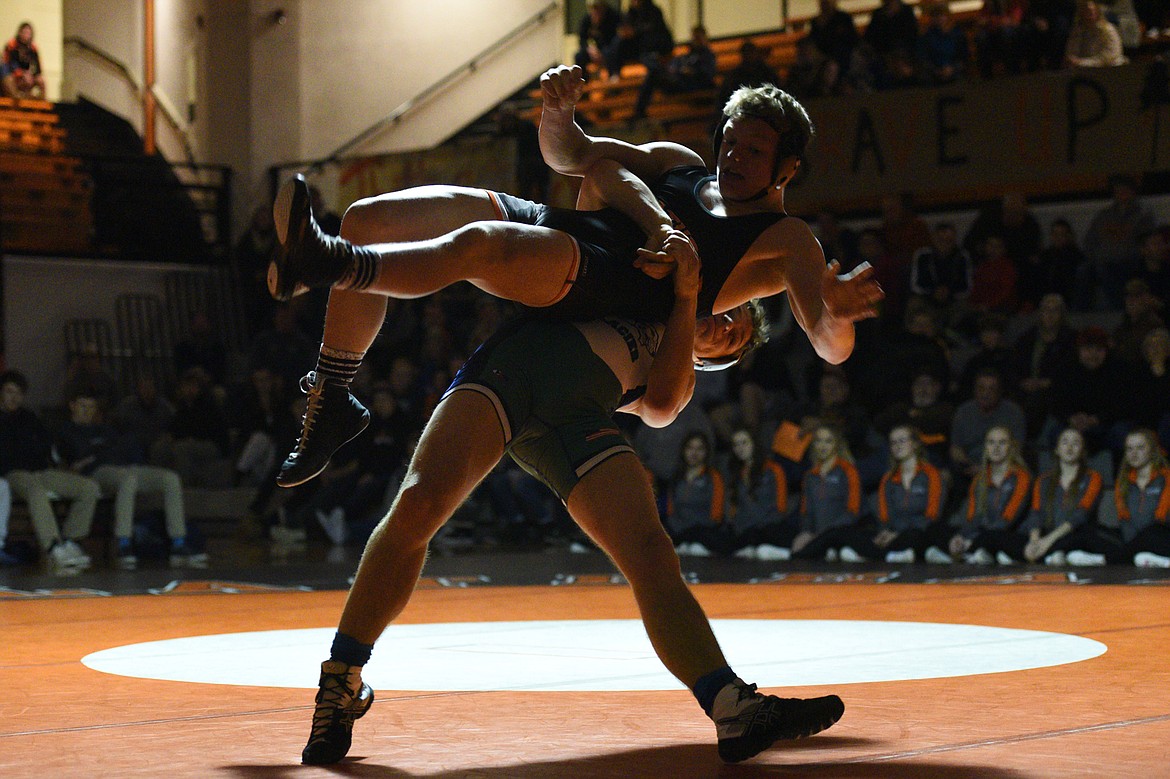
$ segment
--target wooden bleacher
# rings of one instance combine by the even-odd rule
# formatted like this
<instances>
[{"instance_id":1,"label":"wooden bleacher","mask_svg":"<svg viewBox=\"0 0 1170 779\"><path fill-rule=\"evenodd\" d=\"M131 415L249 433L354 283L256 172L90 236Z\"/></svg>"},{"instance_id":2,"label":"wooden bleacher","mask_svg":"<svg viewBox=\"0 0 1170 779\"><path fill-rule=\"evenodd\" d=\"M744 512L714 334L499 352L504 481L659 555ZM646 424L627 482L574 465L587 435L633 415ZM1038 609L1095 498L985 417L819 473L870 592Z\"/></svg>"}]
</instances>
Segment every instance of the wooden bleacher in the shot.
<instances>
[{"instance_id":1,"label":"wooden bleacher","mask_svg":"<svg viewBox=\"0 0 1170 779\"><path fill-rule=\"evenodd\" d=\"M0 98L0 251L11 253L49 254L87 253L92 248L93 218L90 206L91 181L83 169L81 160L66 153L66 130L61 127L52 103L41 100Z\"/></svg>"}]
</instances>

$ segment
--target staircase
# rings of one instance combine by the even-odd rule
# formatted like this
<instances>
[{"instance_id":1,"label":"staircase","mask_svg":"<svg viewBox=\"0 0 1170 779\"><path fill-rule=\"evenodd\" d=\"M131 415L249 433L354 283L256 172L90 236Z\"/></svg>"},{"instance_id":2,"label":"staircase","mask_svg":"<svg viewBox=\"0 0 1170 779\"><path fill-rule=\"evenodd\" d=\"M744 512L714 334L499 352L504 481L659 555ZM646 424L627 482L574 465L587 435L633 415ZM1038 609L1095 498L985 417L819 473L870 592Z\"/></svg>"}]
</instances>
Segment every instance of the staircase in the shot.
<instances>
[{"instance_id":1,"label":"staircase","mask_svg":"<svg viewBox=\"0 0 1170 779\"><path fill-rule=\"evenodd\" d=\"M94 224L90 203L92 183L80 158L67 150L66 132L52 103L39 100L0 98L0 252L19 254L87 254L92 252Z\"/></svg>"}]
</instances>

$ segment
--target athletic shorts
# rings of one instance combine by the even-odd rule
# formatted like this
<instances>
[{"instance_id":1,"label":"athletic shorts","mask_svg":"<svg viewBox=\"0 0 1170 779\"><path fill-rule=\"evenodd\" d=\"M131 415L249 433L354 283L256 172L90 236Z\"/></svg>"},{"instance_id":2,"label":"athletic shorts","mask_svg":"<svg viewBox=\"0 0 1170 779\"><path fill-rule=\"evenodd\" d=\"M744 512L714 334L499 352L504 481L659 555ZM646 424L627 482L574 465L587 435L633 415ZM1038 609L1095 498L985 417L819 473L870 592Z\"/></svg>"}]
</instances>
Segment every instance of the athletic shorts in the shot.
<instances>
[{"instance_id":1,"label":"athletic shorts","mask_svg":"<svg viewBox=\"0 0 1170 779\"><path fill-rule=\"evenodd\" d=\"M579 252L579 265L569 291L561 300L551 306L531 310L541 315L577 321L586 321L608 316L622 316L645 321L663 322L668 320L673 301L673 279L655 280L633 266L638 249L645 245L646 236L629 217L612 208L593 211L578 211L547 206L502 193L488 191L503 220L545 227L565 232L576 240Z\"/></svg>"},{"instance_id":2,"label":"athletic shorts","mask_svg":"<svg viewBox=\"0 0 1170 779\"><path fill-rule=\"evenodd\" d=\"M507 324L474 352L457 374L443 398L460 391L475 391L492 401L503 430L507 453L526 471L550 487L563 502L582 477L599 464L617 453L634 451L610 416L621 400L623 389L611 370L591 349L585 337L572 324L525 316Z\"/></svg>"}]
</instances>

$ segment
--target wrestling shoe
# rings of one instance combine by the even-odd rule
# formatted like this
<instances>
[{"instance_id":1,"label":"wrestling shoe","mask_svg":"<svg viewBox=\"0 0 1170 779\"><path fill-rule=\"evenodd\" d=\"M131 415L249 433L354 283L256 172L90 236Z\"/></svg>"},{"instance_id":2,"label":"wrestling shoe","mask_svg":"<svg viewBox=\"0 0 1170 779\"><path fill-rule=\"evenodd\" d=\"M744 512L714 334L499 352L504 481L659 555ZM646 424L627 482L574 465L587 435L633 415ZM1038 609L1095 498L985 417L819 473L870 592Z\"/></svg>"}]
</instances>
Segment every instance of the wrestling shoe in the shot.
<instances>
[{"instance_id":1,"label":"wrestling shoe","mask_svg":"<svg viewBox=\"0 0 1170 779\"><path fill-rule=\"evenodd\" d=\"M302 753L302 763L308 765L321 765L338 763L351 748L353 723L368 711L374 700L374 691L360 679L361 668L334 661L323 661L310 737Z\"/></svg>"},{"instance_id":2,"label":"wrestling shoe","mask_svg":"<svg viewBox=\"0 0 1170 779\"><path fill-rule=\"evenodd\" d=\"M840 719L844 712L844 704L838 696L832 695L810 699L783 698L759 693L755 684L747 684L737 679L723 687L716 697L712 710L712 717L717 727L719 756L724 762L735 763L753 757L777 741L807 737L829 728Z\"/></svg>"},{"instance_id":3,"label":"wrestling shoe","mask_svg":"<svg viewBox=\"0 0 1170 779\"><path fill-rule=\"evenodd\" d=\"M315 372L311 372L301 379L301 387L308 397L301 435L296 448L283 463L277 478L278 487L292 487L305 483L320 474L328 465L333 454L345 444L365 430L370 420L370 413L349 391L348 386L320 379Z\"/></svg>"},{"instance_id":4,"label":"wrestling shoe","mask_svg":"<svg viewBox=\"0 0 1170 779\"><path fill-rule=\"evenodd\" d=\"M353 269L355 252L353 245L346 240L324 234L313 216L309 188L303 176L298 174L281 186L273 205L273 212L280 248L269 266L267 281L270 294L277 300L286 301L315 287L328 287L340 281Z\"/></svg>"}]
</instances>

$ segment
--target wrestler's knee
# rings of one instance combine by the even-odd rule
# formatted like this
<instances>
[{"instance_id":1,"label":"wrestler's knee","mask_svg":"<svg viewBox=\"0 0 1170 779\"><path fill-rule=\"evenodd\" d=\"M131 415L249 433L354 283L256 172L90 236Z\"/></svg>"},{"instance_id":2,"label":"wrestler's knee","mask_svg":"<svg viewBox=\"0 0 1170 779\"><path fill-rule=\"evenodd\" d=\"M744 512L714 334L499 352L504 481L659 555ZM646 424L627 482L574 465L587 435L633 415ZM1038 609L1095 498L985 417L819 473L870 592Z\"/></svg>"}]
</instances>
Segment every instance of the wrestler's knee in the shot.
<instances>
[{"instance_id":1,"label":"wrestler's knee","mask_svg":"<svg viewBox=\"0 0 1170 779\"><path fill-rule=\"evenodd\" d=\"M388 515L383 521L388 531L392 533L401 541L414 546L425 546L454 511L454 507L442 488L425 480L410 480L409 473Z\"/></svg>"},{"instance_id":2,"label":"wrestler's knee","mask_svg":"<svg viewBox=\"0 0 1170 779\"><path fill-rule=\"evenodd\" d=\"M639 532L626 545L628 552L620 562L623 572L632 583L639 580L649 583L658 583L681 576L681 567L670 538L662 528L648 528Z\"/></svg>"}]
</instances>

